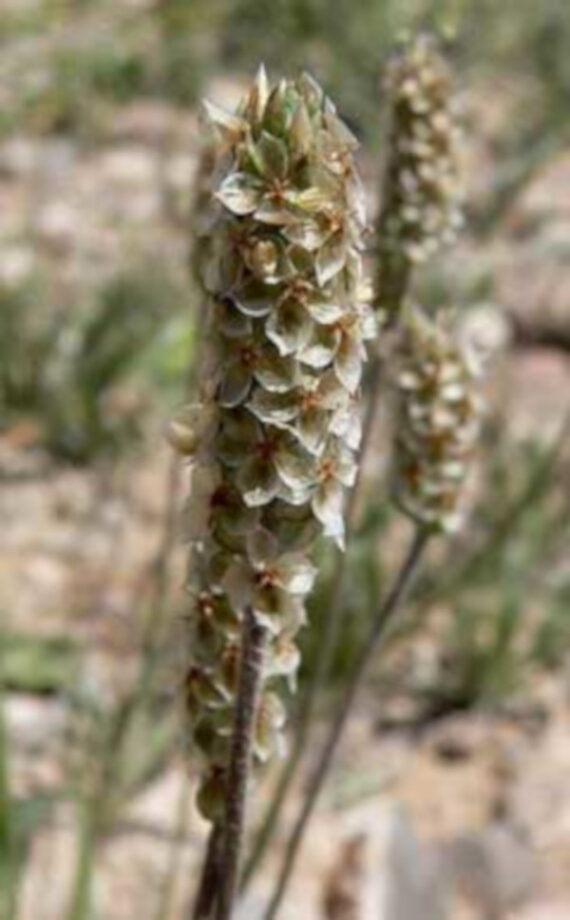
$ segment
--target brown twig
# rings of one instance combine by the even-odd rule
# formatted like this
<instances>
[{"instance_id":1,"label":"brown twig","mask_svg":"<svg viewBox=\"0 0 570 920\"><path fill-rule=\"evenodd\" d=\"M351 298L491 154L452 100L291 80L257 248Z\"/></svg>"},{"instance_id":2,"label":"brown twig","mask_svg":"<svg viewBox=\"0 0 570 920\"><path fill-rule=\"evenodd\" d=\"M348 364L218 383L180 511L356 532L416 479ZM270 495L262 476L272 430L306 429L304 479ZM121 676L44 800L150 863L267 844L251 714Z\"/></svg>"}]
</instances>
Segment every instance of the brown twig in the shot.
<instances>
[{"instance_id":1,"label":"brown twig","mask_svg":"<svg viewBox=\"0 0 570 920\"><path fill-rule=\"evenodd\" d=\"M215 916L217 920L231 920L237 891L239 864L244 828L247 788L251 766L253 740L257 716L266 636L266 629L257 620L252 610L248 608L244 613L241 661L229 766L226 783L226 805L218 873L219 886Z\"/></svg>"},{"instance_id":2,"label":"brown twig","mask_svg":"<svg viewBox=\"0 0 570 920\"><path fill-rule=\"evenodd\" d=\"M374 617L369 633L353 666L341 706L330 729L325 745L310 780L298 817L288 842L282 867L275 890L263 920L274 920L286 890L306 828L329 770L339 741L370 662L377 650L379 643L401 606L410 587L429 536L428 530L418 529L415 533L410 547L389 593Z\"/></svg>"},{"instance_id":3,"label":"brown twig","mask_svg":"<svg viewBox=\"0 0 570 920\"><path fill-rule=\"evenodd\" d=\"M192 915L192 920L206 920L212 915L219 882L219 867L221 836L221 830L219 825L214 825L210 832L204 864L201 874L200 882Z\"/></svg>"}]
</instances>

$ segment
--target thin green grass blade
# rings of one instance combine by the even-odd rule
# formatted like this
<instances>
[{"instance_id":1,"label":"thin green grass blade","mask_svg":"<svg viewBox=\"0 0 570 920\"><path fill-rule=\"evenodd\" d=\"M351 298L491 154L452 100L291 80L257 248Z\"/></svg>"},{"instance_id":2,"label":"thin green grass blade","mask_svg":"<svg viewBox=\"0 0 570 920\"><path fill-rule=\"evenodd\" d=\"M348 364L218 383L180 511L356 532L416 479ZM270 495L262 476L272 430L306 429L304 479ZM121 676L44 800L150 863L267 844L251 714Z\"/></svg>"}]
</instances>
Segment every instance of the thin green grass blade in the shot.
<instances>
[{"instance_id":1,"label":"thin green grass blade","mask_svg":"<svg viewBox=\"0 0 570 920\"><path fill-rule=\"evenodd\" d=\"M97 804L94 799L78 802L79 816L79 843L75 876L68 910L66 916L66 920L91 920L92 914L92 896L97 836L96 824Z\"/></svg>"},{"instance_id":2,"label":"thin green grass blade","mask_svg":"<svg viewBox=\"0 0 570 920\"><path fill-rule=\"evenodd\" d=\"M16 905L17 871L14 829L13 822L13 807L10 791L9 766L9 745L5 722L4 697L3 653L4 647L3 638L0 636L0 920L16 920Z\"/></svg>"}]
</instances>

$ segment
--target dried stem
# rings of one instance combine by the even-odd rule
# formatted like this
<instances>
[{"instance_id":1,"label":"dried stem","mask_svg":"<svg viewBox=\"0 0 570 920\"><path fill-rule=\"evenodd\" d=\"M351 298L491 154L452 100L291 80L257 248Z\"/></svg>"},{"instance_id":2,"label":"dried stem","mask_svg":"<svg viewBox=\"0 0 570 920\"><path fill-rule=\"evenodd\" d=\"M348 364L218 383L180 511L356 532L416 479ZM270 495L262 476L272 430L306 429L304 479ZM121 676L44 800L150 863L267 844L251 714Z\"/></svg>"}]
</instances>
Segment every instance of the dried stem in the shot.
<instances>
[{"instance_id":1,"label":"dried stem","mask_svg":"<svg viewBox=\"0 0 570 920\"><path fill-rule=\"evenodd\" d=\"M202 871L194 908L192 914L192 920L206 920L211 917L218 889L219 877L219 864L221 837L221 830L218 825L214 825L210 832L204 864Z\"/></svg>"},{"instance_id":2,"label":"dried stem","mask_svg":"<svg viewBox=\"0 0 570 920\"><path fill-rule=\"evenodd\" d=\"M258 833L251 853L245 865L240 887L241 892L245 891L263 859L280 817L285 800L296 775L305 750L317 700L329 674L337 644L342 621L344 588L348 569L346 553L339 553L330 592L330 604L324 630L320 636L319 655L300 704L293 747L280 775L278 784ZM348 544L354 531L358 499L360 494L365 457L370 446L380 397L381 362L377 354L373 360L369 384L370 393L363 428L363 433L359 455L357 478L348 500L346 515L346 537Z\"/></svg>"},{"instance_id":3,"label":"dried stem","mask_svg":"<svg viewBox=\"0 0 570 920\"><path fill-rule=\"evenodd\" d=\"M231 920L236 896L241 848L244 828L247 788L252 759L252 746L258 707L266 633L266 628L257 621L251 609L247 608L244 615L241 663L229 765L226 783L226 801L219 867L218 881L219 887L216 911L216 920Z\"/></svg>"},{"instance_id":4,"label":"dried stem","mask_svg":"<svg viewBox=\"0 0 570 920\"><path fill-rule=\"evenodd\" d=\"M340 738L371 659L377 651L379 643L401 606L410 587L430 533L424 529L417 529L408 552L389 593L374 617L369 633L353 666L341 706L331 727L324 747L313 773L300 811L288 844L278 882L266 913L264 920L274 920L286 890L306 828L329 770Z\"/></svg>"}]
</instances>

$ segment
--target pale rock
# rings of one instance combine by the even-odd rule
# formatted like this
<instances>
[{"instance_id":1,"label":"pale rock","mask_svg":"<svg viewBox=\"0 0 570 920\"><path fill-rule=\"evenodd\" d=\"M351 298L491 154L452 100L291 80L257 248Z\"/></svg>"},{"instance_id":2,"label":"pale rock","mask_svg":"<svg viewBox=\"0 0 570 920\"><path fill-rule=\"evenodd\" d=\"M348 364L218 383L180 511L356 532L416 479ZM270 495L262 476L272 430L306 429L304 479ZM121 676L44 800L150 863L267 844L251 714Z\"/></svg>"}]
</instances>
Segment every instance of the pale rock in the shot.
<instances>
[{"instance_id":1,"label":"pale rock","mask_svg":"<svg viewBox=\"0 0 570 920\"><path fill-rule=\"evenodd\" d=\"M446 920L449 916L446 908L441 869L436 852L433 848L419 840L410 821L403 811L396 811L386 856L387 876L385 902L382 920Z\"/></svg>"},{"instance_id":2,"label":"pale rock","mask_svg":"<svg viewBox=\"0 0 570 920\"><path fill-rule=\"evenodd\" d=\"M44 206L36 216L36 230L41 238L47 242L59 245L66 245L71 244L75 237L78 227L81 223L79 215L74 207L65 201L53 200Z\"/></svg>"},{"instance_id":3,"label":"pale rock","mask_svg":"<svg viewBox=\"0 0 570 920\"><path fill-rule=\"evenodd\" d=\"M528 841L506 824L496 823L481 831L457 836L454 840L444 844L441 851L444 874L451 891L479 909L485 917L502 918L507 911L514 909L529 900L534 891L537 873L534 855Z\"/></svg>"},{"instance_id":4,"label":"pale rock","mask_svg":"<svg viewBox=\"0 0 570 920\"><path fill-rule=\"evenodd\" d=\"M16 747L29 753L37 751L48 745L53 745L57 738L61 738L66 726L66 710L62 702L55 698L45 698L30 694L10 694L5 701L5 715L8 734Z\"/></svg>"},{"instance_id":5,"label":"pale rock","mask_svg":"<svg viewBox=\"0 0 570 920\"><path fill-rule=\"evenodd\" d=\"M189 782L188 774L183 765L173 765L163 773L154 781L134 800L125 813L125 821L151 828L164 835L174 834L179 821L180 804L184 797L184 788ZM203 822L196 816L192 803L188 806L192 812L192 827L202 826ZM192 838L202 839L202 833L193 833Z\"/></svg>"},{"instance_id":6,"label":"pale rock","mask_svg":"<svg viewBox=\"0 0 570 920\"><path fill-rule=\"evenodd\" d=\"M9 178L27 176L37 168L40 156L40 149L38 144L28 138L22 137L14 137L3 144L0 150L0 174L5 173Z\"/></svg>"},{"instance_id":7,"label":"pale rock","mask_svg":"<svg viewBox=\"0 0 570 920\"><path fill-rule=\"evenodd\" d=\"M0 251L0 283L9 287L17 287L23 283L32 273L35 261L35 254L31 247L24 245L18 245L14 244L3 247Z\"/></svg>"},{"instance_id":8,"label":"pale rock","mask_svg":"<svg viewBox=\"0 0 570 920\"><path fill-rule=\"evenodd\" d=\"M109 150L105 153L100 162L100 167L106 179L113 184L127 188L132 187L148 186L155 182L156 176L156 158L152 152L142 146L132 145Z\"/></svg>"}]
</instances>

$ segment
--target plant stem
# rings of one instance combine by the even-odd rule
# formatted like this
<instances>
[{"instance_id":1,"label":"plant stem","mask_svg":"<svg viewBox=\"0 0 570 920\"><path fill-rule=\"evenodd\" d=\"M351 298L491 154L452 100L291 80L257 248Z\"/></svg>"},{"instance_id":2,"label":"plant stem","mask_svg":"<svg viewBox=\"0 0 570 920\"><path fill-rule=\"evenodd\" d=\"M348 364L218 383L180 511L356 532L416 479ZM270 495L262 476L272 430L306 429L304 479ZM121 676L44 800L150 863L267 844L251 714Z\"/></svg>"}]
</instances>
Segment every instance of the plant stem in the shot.
<instances>
[{"instance_id":1,"label":"plant stem","mask_svg":"<svg viewBox=\"0 0 570 920\"><path fill-rule=\"evenodd\" d=\"M208 841L207 849L194 908L191 915L193 920L206 920L211 916L218 888L221 833L220 827L216 824L211 829Z\"/></svg>"},{"instance_id":2,"label":"plant stem","mask_svg":"<svg viewBox=\"0 0 570 920\"><path fill-rule=\"evenodd\" d=\"M274 920L286 890L306 828L311 816L324 781L330 768L337 746L370 662L377 650L380 640L401 606L410 587L429 536L428 530L416 529L411 545L389 593L375 615L368 635L353 666L341 706L331 727L324 747L313 773L301 808L287 847L280 875L273 895L263 920Z\"/></svg>"},{"instance_id":3,"label":"plant stem","mask_svg":"<svg viewBox=\"0 0 570 920\"><path fill-rule=\"evenodd\" d=\"M258 710L266 633L265 627L258 623L251 609L247 608L244 613L241 663L229 765L226 783L226 806L218 876L219 890L215 920L231 920L237 891L239 863L244 827L248 779L251 767L253 741Z\"/></svg>"},{"instance_id":4,"label":"plant stem","mask_svg":"<svg viewBox=\"0 0 570 920\"><path fill-rule=\"evenodd\" d=\"M245 891L262 861L278 821L289 790L296 775L305 750L317 700L329 673L337 646L342 621L344 588L348 569L346 553L339 553L330 592L330 604L323 632L319 639L319 655L300 704L293 747L282 769L276 789L263 820L250 855L245 864L240 886L241 893ZM380 396L381 364L379 356L374 355L369 382L370 395L367 406L359 455L357 478L348 500L346 514L346 537L349 544L355 525L355 515L362 482L363 463L370 445Z\"/></svg>"},{"instance_id":5,"label":"plant stem","mask_svg":"<svg viewBox=\"0 0 570 920\"><path fill-rule=\"evenodd\" d=\"M9 771L9 743L5 721L5 708L3 678L3 650L4 635L0 632L0 920L11 920L16 917L16 903L18 866L16 860L14 832L14 801L11 794Z\"/></svg>"},{"instance_id":6,"label":"plant stem","mask_svg":"<svg viewBox=\"0 0 570 920\"><path fill-rule=\"evenodd\" d=\"M77 802L80 810L80 836L77 855L77 860L71 898L66 916L68 920L87 920L91 915L91 905L95 857L95 853L99 837L99 830L97 817L98 801L97 797L88 797L82 802Z\"/></svg>"},{"instance_id":7,"label":"plant stem","mask_svg":"<svg viewBox=\"0 0 570 920\"><path fill-rule=\"evenodd\" d=\"M391 258L380 250L378 254L378 266L375 290L374 306L377 311L386 310L388 322L393 322L398 316L402 309L411 280L411 270L409 262L403 255L393 256Z\"/></svg>"}]
</instances>

